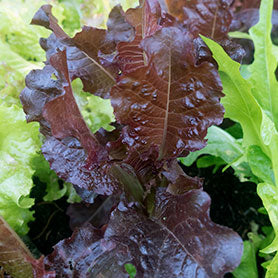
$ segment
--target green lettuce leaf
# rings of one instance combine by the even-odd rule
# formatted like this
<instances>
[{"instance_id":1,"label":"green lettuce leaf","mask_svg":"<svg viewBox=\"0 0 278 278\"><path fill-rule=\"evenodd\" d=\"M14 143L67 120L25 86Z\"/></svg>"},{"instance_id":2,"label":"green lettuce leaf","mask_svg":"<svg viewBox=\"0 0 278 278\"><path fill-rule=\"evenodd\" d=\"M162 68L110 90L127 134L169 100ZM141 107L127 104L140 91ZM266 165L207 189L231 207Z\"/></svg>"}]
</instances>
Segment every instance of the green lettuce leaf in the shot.
<instances>
[{"instance_id":1,"label":"green lettuce leaf","mask_svg":"<svg viewBox=\"0 0 278 278\"><path fill-rule=\"evenodd\" d=\"M115 117L113 112L113 108L109 99L102 99L101 97L95 96L89 93L82 91L83 86L80 79L77 79L72 82L72 85L75 98L82 115L86 123L92 132L93 134L102 127L108 131L111 131L115 128L109 124L115 121Z\"/></svg>"},{"instance_id":2,"label":"green lettuce leaf","mask_svg":"<svg viewBox=\"0 0 278 278\"><path fill-rule=\"evenodd\" d=\"M212 157L202 157L197 160L197 166L200 168L215 165L215 172L222 164L227 164L232 167L235 171L235 173L241 181L246 181L247 177L249 179L255 180L257 179L253 176L249 166L248 167L247 161L244 150L242 146L241 140L236 139L224 130L215 126L213 126L208 129L207 140L207 146L204 148L202 150L190 153L187 157L179 158L180 162L187 166L192 165L195 160L201 155L206 154L212 155Z\"/></svg>"},{"instance_id":3,"label":"green lettuce leaf","mask_svg":"<svg viewBox=\"0 0 278 278\"><path fill-rule=\"evenodd\" d=\"M0 103L0 181L0 213L16 232L22 235L28 233L28 228L27 223L33 219L32 214L28 209L33 205L34 200L28 197L33 184L32 178L34 171L31 167L31 161L33 157L39 149L40 143L38 135L39 133L37 123L32 123L27 125L22 109L14 105L9 107L1 102Z\"/></svg>"},{"instance_id":4,"label":"green lettuce leaf","mask_svg":"<svg viewBox=\"0 0 278 278\"><path fill-rule=\"evenodd\" d=\"M250 30L250 35L254 42L255 48L255 59L252 65L247 68L251 74L248 80L244 79L240 73L240 65L232 60L218 44L209 39L202 37L213 53L213 57L218 62L220 75L223 85L223 89L226 96L222 100L226 112L225 116L241 124L243 132L243 147L252 171L263 182L258 185L258 194L261 198L269 216L276 235L272 243L261 251L267 254L277 252L278 248L278 178L278 135L277 128L278 112L277 90L278 86L275 74L277 63L276 51L272 44L270 37L273 0L262 0L260 10L260 22ZM277 254L272 261L268 263L266 277L277 277L278 273L277 260Z\"/></svg>"},{"instance_id":5,"label":"green lettuce leaf","mask_svg":"<svg viewBox=\"0 0 278 278\"><path fill-rule=\"evenodd\" d=\"M275 72L277 67L278 56L275 53L274 46L271 39L271 34L272 26L271 19L273 8L273 0L265 0L261 1L260 14L260 19L258 23L249 30L250 35L255 45L254 62L248 67L251 73L250 82L257 85L252 87L252 93L266 114L275 124L276 128L278 128L278 96L277 91L278 83L275 76Z\"/></svg>"}]
</instances>

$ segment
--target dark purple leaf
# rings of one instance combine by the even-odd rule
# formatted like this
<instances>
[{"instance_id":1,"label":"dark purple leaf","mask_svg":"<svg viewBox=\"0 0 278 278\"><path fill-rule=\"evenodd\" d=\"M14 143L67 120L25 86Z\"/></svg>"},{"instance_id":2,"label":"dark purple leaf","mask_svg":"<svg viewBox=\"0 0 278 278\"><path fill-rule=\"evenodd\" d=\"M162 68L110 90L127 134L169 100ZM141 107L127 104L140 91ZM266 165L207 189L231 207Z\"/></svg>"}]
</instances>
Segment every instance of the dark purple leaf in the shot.
<instances>
[{"instance_id":1,"label":"dark purple leaf","mask_svg":"<svg viewBox=\"0 0 278 278\"><path fill-rule=\"evenodd\" d=\"M118 122L128 126L127 134L129 147L139 147L143 153L153 147L157 148L159 155L159 159L176 157L186 155L191 151L195 151L204 147L207 128L213 124L220 124L223 116L223 108L219 103L222 87L217 71L212 64L206 63L195 65L194 48L190 35L175 27L167 27L146 38L142 43L144 49L151 61L147 67L143 67L121 77L116 85L111 90L111 101Z\"/></svg>"},{"instance_id":2,"label":"dark purple leaf","mask_svg":"<svg viewBox=\"0 0 278 278\"><path fill-rule=\"evenodd\" d=\"M79 77L82 81L84 86L83 90L106 98L108 97L110 88L114 85L116 77L118 73L114 68L106 68L103 64L101 57L108 54L112 55L115 51L116 44L120 41L125 41L132 40L134 36L133 28L126 22L122 14L122 10L120 6L115 7L111 12L108 25L108 30L100 29L92 27L84 26L81 32L77 33L74 38L70 38L61 28L57 23L57 19L51 14L51 5L43 5L33 18L32 24L40 25L52 30L53 34L47 39L40 39L41 47L46 51L48 64L50 57L60 50L67 49L67 57L70 79L73 80Z\"/></svg>"},{"instance_id":3,"label":"dark purple leaf","mask_svg":"<svg viewBox=\"0 0 278 278\"><path fill-rule=\"evenodd\" d=\"M246 32L259 21L259 9L257 8L250 8L246 9L243 9L238 12L234 14L234 17L231 26L231 31L237 31ZM277 29L278 25L278 12L277 10L273 10L272 18L273 30Z\"/></svg>"},{"instance_id":4,"label":"dark purple leaf","mask_svg":"<svg viewBox=\"0 0 278 278\"><path fill-rule=\"evenodd\" d=\"M189 29L192 34L196 37L200 34L218 41L223 40L221 39L226 38L232 18L230 7L232 0L193 0L189 1L185 0L166 0L168 7L169 13L176 17Z\"/></svg>"},{"instance_id":5,"label":"dark purple leaf","mask_svg":"<svg viewBox=\"0 0 278 278\"><path fill-rule=\"evenodd\" d=\"M91 204L83 203L85 202L72 204L67 208L67 214L70 218L70 227L73 231L77 227L81 226L87 222L91 224L96 228L100 228L109 222L111 212L117 205L119 203L120 197L119 195L114 195L107 197L99 195L100 196L95 197L94 202Z\"/></svg>"},{"instance_id":6,"label":"dark purple leaf","mask_svg":"<svg viewBox=\"0 0 278 278\"><path fill-rule=\"evenodd\" d=\"M39 121L41 125L41 131L47 137L41 151L49 162L53 170L63 179L81 188L89 190L101 194L111 194L117 190L117 182L108 175L109 163L108 154L104 146L99 143L97 139L90 131L83 119L74 98L70 83L65 50L50 57L50 65L48 65L42 70L36 70L31 72L26 78L26 87L21 94L21 99L28 121ZM54 73L56 76L56 81L51 78Z\"/></svg>"},{"instance_id":7,"label":"dark purple leaf","mask_svg":"<svg viewBox=\"0 0 278 278\"><path fill-rule=\"evenodd\" d=\"M207 194L200 190L192 190L182 195L174 196L160 189L156 196L156 204L152 215L148 217L133 206L122 203L113 212L108 225L104 233L88 225L76 230L71 238L60 242L54 248L54 252L46 258L45 264L56 270L58 277L128 277L123 267L127 263L132 263L137 269L137 277L180 278L222 277L225 273L233 270L240 262L243 246L240 237L230 229L214 224L209 218L209 212L210 200Z\"/></svg>"},{"instance_id":8,"label":"dark purple leaf","mask_svg":"<svg viewBox=\"0 0 278 278\"><path fill-rule=\"evenodd\" d=\"M178 164L177 160L174 160L169 164L168 169L164 170L162 173L167 179L169 183L167 190L169 192L174 195L180 195L185 193L190 190L195 189L202 189L203 179L201 179L197 177L191 177L185 174L181 167Z\"/></svg>"},{"instance_id":9,"label":"dark purple leaf","mask_svg":"<svg viewBox=\"0 0 278 278\"><path fill-rule=\"evenodd\" d=\"M147 63L147 58L145 54L140 46L142 39L153 34L157 31L161 29L163 25L170 24L170 19L165 17L162 13L159 2L157 0L153 1L147 0L141 2L140 6L134 9L129 9L126 13L126 20L134 27L135 31L135 37L133 41L127 42L123 42L119 43L117 48L118 54L114 62L118 65L122 74L128 73L146 65Z\"/></svg>"}]
</instances>

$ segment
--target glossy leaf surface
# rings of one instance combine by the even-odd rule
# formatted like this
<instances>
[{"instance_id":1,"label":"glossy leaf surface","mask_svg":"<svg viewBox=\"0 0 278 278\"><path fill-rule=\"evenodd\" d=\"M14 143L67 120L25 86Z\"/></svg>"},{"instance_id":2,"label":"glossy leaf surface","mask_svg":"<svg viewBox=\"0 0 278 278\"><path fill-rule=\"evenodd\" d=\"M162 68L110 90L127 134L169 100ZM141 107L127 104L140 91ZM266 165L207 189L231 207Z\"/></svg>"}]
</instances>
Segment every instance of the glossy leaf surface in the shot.
<instances>
[{"instance_id":1,"label":"glossy leaf surface","mask_svg":"<svg viewBox=\"0 0 278 278\"><path fill-rule=\"evenodd\" d=\"M152 146L156 147L159 153L159 158L170 158L203 148L205 144L204 138L208 127L213 124L220 124L223 114L223 110L219 102L221 95L221 84L213 65L206 63L196 66L193 53L194 47L190 39L190 35L175 27L168 27L145 39L142 44L151 60L149 65L122 76L111 91L111 101L115 111L116 119L122 124L128 125L128 131L130 147L137 146L142 149L148 149Z\"/></svg>"},{"instance_id":2,"label":"glossy leaf surface","mask_svg":"<svg viewBox=\"0 0 278 278\"><path fill-rule=\"evenodd\" d=\"M174 196L161 190L156 194L155 209L149 218L134 207L121 203L113 212L109 223L103 235L92 227L87 225L77 230L71 238L59 243L55 248L54 252L46 258L45 263L56 270L57 274L64 277L78 276L83 277L128 277L124 268L125 263L129 263L135 266L138 277L169 277L170 272L172 277L222 277L227 272L239 264L243 246L240 238L229 229L215 224L209 219L208 212L210 200L207 194L199 190L193 190L178 196Z\"/></svg>"}]
</instances>

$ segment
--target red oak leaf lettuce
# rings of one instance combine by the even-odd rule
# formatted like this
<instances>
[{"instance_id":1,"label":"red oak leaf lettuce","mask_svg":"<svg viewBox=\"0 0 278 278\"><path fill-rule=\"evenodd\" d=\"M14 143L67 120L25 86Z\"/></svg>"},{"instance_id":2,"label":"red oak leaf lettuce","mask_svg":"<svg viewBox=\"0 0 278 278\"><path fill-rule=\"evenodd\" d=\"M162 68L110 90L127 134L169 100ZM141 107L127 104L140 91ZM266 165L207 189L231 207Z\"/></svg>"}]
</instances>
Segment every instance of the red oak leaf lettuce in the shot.
<instances>
[{"instance_id":1,"label":"red oak leaf lettuce","mask_svg":"<svg viewBox=\"0 0 278 278\"><path fill-rule=\"evenodd\" d=\"M194 55L194 45L189 34L176 27L166 27L151 36L144 39L141 44L150 59L149 65L133 71L120 77L116 85L111 89L111 99L117 121L124 125L128 125L129 145L139 147L143 153L153 146L157 148L159 159L188 155L189 151L194 151L202 148L206 145L204 139L208 127L214 124L220 124L223 116L223 109L219 102L222 88L217 71L213 65L205 62L197 66Z\"/></svg>"},{"instance_id":2,"label":"red oak leaf lettuce","mask_svg":"<svg viewBox=\"0 0 278 278\"><path fill-rule=\"evenodd\" d=\"M59 277L129 277L124 268L125 264L130 263L134 265L137 271L137 277L179 277L209 277L220 278L227 272L232 270L240 261L240 256L243 247L240 239L232 230L215 224L210 220L208 215L210 203L208 195L200 190L193 190L178 196L174 196L160 189L155 196L155 208L151 216L147 217L144 213L134 206L122 203L112 212L110 221L104 233L88 224L75 231L72 237L57 244L54 248L54 252L45 259L45 264L50 268L54 269Z\"/></svg>"},{"instance_id":3,"label":"red oak leaf lettuce","mask_svg":"<svg viewBox=\"0 0 278 278\"><path fill-rule=\"evenodd\" d=\"M108 30L86 27L72 39L64 33L51 13L51 5L43 6L37 13L32 22L52 30L52 35L47 39L41 39L41 45L46 51L46 65L43 69L30 72L26 79L26 87L20 96L28 121L38 121L45 139L42 150L51 167L61 178L73 184L85 202L94 202L96 194L120 196L105 209L102 221L97 221L97 228L87 224L75 231L72 237L59 243L45 260L48 267L55 270L58 277L128 277L124 267L128 262L136 267L137 277L200 277L221 277L239 264L242 251L242 241L232 230L213 223L209 217L210 198L202 190L202 181L197 178L188 177L177 164L176 158L202 148L206 145L205 137L209 126L221 123L224 111L219 99L223 96L221 82L210 54L200 42L199 33L209 32L211 36L226 42L231 19L230 1L168 1L170 15L159 1L141 1L140 7L123 12L119 5L112 10L107 26ZM86 91L111 100L117 122L113 124L115 129L112 133L101 129L93 135L82 117L72 91L71 81L80 77ZM199 19L194 23L188 14L192 14ZM175 2L180 10L172 9ZM86 218L77 224L90 219ZM125 201L119 203L120 198Z\"/></svg>"},{"instance_id":4,"label":"red oak leaf lettuce","mask_svg":"<svg viewBox=\"0 0 278 278\"><path fill-rule=\"evenodd\" d=\"M59 50L67 49L67 60L71 81L79 77L82 81L84 86L83 90L104 97L108 97L110 88L115 84L115 76L119 73L112 68L105 68L102 64L101 54L112 55L115 51L116 44L120 41L127 41L132 39L134 35L133 28L127 23L122 15L122 9L119 7L115 7L111 12L108 23L108 30L100 29L92 27L84 26L81 32L77 33L74 38L70 38L61 28L57 23L57 19L51 14L51 5L43 5L35 15L32 21L32 24L40 25L54 31L48 39L41 39L40 43L42 48L46 51L47 61L49 61L50 57Z\"/></svg>"},{"instance_id":5,"label":"red oak leaf lettuce","mask_svg":"<svg viewBox=\"0 0 278 278\"><path fill-rule=\"evenodd\" d=\"M55 278L56 276L55 271L46 271L44 267L43 257L37 260L34 258L28 249L17 235L9 226L1 216L0 217L0 266L4 268L5 272L9 273L14 278L31 278L29 277L38 278Z\"/></svg>"},{"instance_id":6,"label":"red oak leaf lettuce","mask_svg":"<svg viewBox=\"0 0 278 278\"><path fill-rule=\"evenodd\" d=\"M45 157L49 162L53 170L63 179L81 188L92 190L100 194L110 194L117 191L117 182L110 177L107 173L109 166L108 152L98 141L86 125L79 110L73 95L66 60L66 51L52 55L49 61L51 65L47 65L43 70L36 70L31 72L26 78L26 86L21 95L21 99L28 121L39 121L41 125L41 131L46 137L42 150ZM56 80L51 78L54 73L59 79Z\"/></svg>"}]
</instances>

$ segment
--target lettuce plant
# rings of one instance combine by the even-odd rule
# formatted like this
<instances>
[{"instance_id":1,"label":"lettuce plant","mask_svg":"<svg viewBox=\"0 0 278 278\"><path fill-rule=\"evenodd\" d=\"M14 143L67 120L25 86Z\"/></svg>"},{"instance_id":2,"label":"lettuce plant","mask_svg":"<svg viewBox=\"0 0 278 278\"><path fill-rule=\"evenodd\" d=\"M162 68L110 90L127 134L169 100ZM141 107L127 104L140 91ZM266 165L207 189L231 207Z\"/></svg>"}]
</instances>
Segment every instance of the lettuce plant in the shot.
<instances>
[{"instance_id":1,"label":"lettuce plant","mask_svg":"<svg viewBox=\"0 0 278 278\"><path fill-rule=\"evenodd\" d=\"M232 1L166 1L165 6L156 1L142 1L138 7L124 12L120 6L114 7L109 16L106 30L86 26L72 38L61 28L52 13L50 5L41 6L31 22L53 31L49 37L40 39L40 44L46 53L45 68L31 71L26 78L26 86L20 96L27 122L39 122L44 141L42 148L43 155L60 178L73 185L84 202L93 203L96 194L120 196L118 203L109 211L108 222L98 228L86 223L75 230L71 238L63 240L56 245L53 252L44 259L46 271L55 272L57 277L127 277L131 275L137 277L170 277L200 277L221 277L235 268L240 262L243 246L241 238L230 229L213 223L209 218L210 198L202 189L202 181L195 177L189 177L182 170L175 159L206 147L205 137L209 126L221 124L224 111L219 99L223 97L221 80L209 50L199 36L200 33L215 40L222 45L232 58L240 60L242 52L240 48L228 39L227 35L232 18L230 7ZM84 92L110 100L114 110L115 122L105 128L92 130L88 123L94 119L89 108L83 113L72 82L81 79ZM39 277L33 268L33 276ZM14 271L4 265L8 272ZM93 97L88 103L97 101Z\"/></svg>"},{"instance_id":2,"label":"lettuce plant","mask_svg":"<svg viewBox=\"0 0 278 278\"><path fill-rule=\"evenodd\" d=\"M277 47L271 42L271 34L272 26L271 21L273 6L273 1L266 1L261 1L259 22L249 30L250 39L252 39L255 47L254 62L250 65L244 66L240 73L240 64L232 60L217 43L207 38L202 37L213 53L213 57L217 61L225 95L221 102L225 106L226 116L241 125L243 136L242 140L238 140L234 138L226 132L217 128L212 129L208 137L216 137L219 143L221 139L223 143L214 149L215 144L209 145L200 153L206 153L219 156L239 173L242 169L242 165L245 165L245 171L241 172L245 178L251 178L246 169L249 168L258 183L258 194L261 198L270 218L276 236L269 246L265 246L260 252L266 254L274 255L273 261L268 261L265 265L267 269L266 277L276 277L278 274L277 262L278 258L277 251L277 207L277 189L278 169L277 165L278 161L277 112L277 86L278 84L275 72L277 68ZM224 136L220 139L216 135L221 132ZM184 162L190 163L185 157ZM252 274L248 274L257 277L257 274Z\"/></svg>"}]
</instances>

